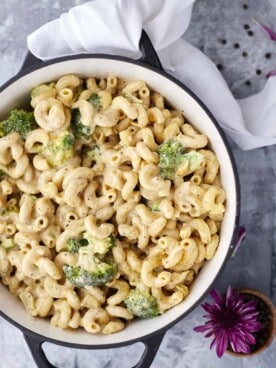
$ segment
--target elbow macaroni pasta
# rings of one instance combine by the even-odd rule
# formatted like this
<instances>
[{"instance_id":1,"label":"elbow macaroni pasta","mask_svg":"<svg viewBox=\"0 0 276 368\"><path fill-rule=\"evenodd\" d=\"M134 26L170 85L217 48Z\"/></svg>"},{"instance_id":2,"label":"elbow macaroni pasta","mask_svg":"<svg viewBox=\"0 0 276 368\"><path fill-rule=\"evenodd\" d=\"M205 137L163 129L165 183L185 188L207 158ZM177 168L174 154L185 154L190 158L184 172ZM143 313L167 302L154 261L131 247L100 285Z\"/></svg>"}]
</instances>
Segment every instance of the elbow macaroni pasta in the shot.
<instances>
[{"instance_id":1,"label":"elbow macaroni pasta","mask_svg":"<svg viewBox=\"0 0 276 368\"><path fill-rule=\"evenodd\" d=\"M184 300L196 275L205 262L214 257L220 240L219 232L225 209L226 194L220 183L219 161L208 145L208 138L185 120L181 113L170 108L161 94L152 91L143 80L126 82L114 76L99 79L91 77L83 80L74 74L62 77L30 100L38 127L23 138L17 133L11 133L0 139L0 169L4 175L0 180L0 279L21 301L30 315L48 318L54 326L73 329L84 328L87 332L109 334L120 331L135 317L124 302L130 291L135 288L156 298L160 314ZM69 252L66 244L69 238L78 238L85 230L98 239L104 239L112 234L116 235L116 244L112 251L112 256L118 267L115 277L103 286L76 287L67 280L62 270L64 265L76 266L77 255ZM176 179L170 180L161 178L158 165L159 161L158 149L160 144L175 138L187 149L199 152L203 160L199 168L191 172L186 161L178 170ZM71 116L74 109L79 109L81 123L90 130L90 138L75 138L73 157L53 168L41 153L51 142L52 136L67 131L71 132ZM101 153L99 160L86 156L85 152L96 144ZM100 100L100 105L92 105L89 99L95 95Z\"/></svg>"}]
</instances>

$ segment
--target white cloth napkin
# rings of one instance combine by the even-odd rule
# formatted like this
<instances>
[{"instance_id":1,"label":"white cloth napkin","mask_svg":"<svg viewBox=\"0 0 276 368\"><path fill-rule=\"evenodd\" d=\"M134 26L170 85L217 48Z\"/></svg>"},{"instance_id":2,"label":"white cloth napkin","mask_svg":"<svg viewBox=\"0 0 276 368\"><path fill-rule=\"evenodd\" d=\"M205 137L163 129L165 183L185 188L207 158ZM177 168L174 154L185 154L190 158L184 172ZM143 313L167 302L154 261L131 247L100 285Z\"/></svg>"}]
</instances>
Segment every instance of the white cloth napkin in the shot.
<instances>
[{"instance_id":1,"label":"white cloth napkin","mask_svg":"<svg viewBox=\"0 0 276 368\"><path fill-rule=\"evenodd\" d=\"M145 29L158 53L164 68L190 88L209 108L225 131L237 144L242 149L247 150L259 147L271 145L276 143L276 77L271 77L261 92L241 100L235 100L225 81L211 60L181 37L187 29L190 21L193 4L195 0L94 0L73 8L67 13L62 14L59 18L46 24L28 36L28 48L37 57L43 60L47 60L55 57L83 53L103 53L116 54L134 58L138 58L140 54L139 45L141 30Z\"/></svg>"}]
</instances>

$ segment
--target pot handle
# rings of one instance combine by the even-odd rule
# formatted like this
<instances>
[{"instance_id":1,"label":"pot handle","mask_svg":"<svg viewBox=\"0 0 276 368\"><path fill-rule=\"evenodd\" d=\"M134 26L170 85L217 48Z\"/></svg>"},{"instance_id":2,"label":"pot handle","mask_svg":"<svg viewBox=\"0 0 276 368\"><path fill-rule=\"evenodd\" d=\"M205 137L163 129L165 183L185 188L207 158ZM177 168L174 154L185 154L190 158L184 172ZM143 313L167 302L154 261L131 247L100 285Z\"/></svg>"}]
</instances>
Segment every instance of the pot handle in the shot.
<instances>
[{"instance_id":1,"label":"pot handle","mask_svg":"<svg viewBox=\"0 0 276 368\"><path fill-rule=\"evenodd\" d=\"M139 46L142 53L140 60L141 61L153 67L158 69L163 70L163 68L159 58L155 49L149 37L146 32L142 30Z\"/></svg>"},{"instance_id":2,"label":"pot handle","mask_svg":"<svg viewBox=\"0 0 276 368\"><path fill-rule=\"evenodd\" d=\"M23 63L18 73L18 74L22 73L27 69L31 68L38 67L41 65L43 65L43 61L38 58L35 56L34 56L29 50L25 56Z\"/></svg>"},{"instance_id":3,"label":"pot handle","mask_svg":"<svg viewBox=\"0 0 276 368\"><path fill-rule=\"evenodd\" d=\"M139 44L139 47L142 53L142 55L140 59L138 59L148 65L158 69L163 70L162 65L156 52L156 51L153 46L150 39L147 34L143 29L141 35L141 36ZM20 73L24 72L27 68L43 65L43 61L38 58L34 56L29 50L26 55L22 65L19 72Z\"/></svg>"},{"instance_id":4,"label":"pot handle","mask_svg":"<svg viewBox=\"0 0 276 368\"><path fill-rule=\"evenodd\" d=\"M163 339L165 332L160 333L142 341L145 347L145 349L140 360L133 368L150 368L151 364L153 361L157 353ZM48 360L42 346L45 341L42 340L36 337L24 334L24 338L30 350L32 356L38 368L57 368L51 364Z\"/></svg>"},{"instance_id":5,"label":"pot handle","mask_svg":"<svg viewBox=\"0 0 276 368\"><path fill-rule=\"evenodd\" d=\"M38 368L55 368L48 360L42 348L43 342L45 342L37 338L24 334L24 338L30 350L32 356Z\"/></svg>"},{"instance_id":6,"label":"pot handle","mask_svg":"<svg viewBox=\"0 0 276 368\"><path fill-rule=\"evenodd\" d=\"M163 339L165 332L160 333L142 341L145 347L145 349L140 360L133 368L150 368L151 364L153 361L158 351Z\"/></svg>"}]
</instances>

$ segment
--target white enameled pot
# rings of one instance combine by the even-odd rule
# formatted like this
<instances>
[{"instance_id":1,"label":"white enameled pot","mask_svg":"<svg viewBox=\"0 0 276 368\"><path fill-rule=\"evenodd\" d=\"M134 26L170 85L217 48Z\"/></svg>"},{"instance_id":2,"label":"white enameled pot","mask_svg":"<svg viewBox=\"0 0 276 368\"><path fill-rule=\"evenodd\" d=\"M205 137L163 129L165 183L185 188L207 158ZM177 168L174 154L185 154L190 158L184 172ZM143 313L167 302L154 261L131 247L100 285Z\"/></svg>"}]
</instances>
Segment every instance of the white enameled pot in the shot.
<instances>
[{"instance_id":1,"label":"white enameled pot","mask_svg":"<svg viewBox=\"0 0 276 368\"><path fill-rule=\"evenodd\" d=\"M183 302L160 316L149 320L138 319L133 321L123 330L115 334L105 336L89 334L82 329L76 331L64 330L51 326L48 320L32 317L27 314L21 302L0 283L0 314L9 321L19 327L23 332L39 368L46 368L53 367L47 360L41 348L41 344L46 341L71 347L93 349L113 347L125 345L141 340L146 346L145 353L136 367L149 367L155 355L167 329L192 310L199 302L209 289L220 272L230 253L239 216L239 188L236 168L227 142L222 131L212 115L199 99L186 87L163 71L156 54L146 34L143 31L140 45L144 55L140 61L136 61L121 57L106 55L79 55L42 62L29 55L22 69L17 76L10 80L1 88L0 109L0 118L4 118L12 108L22 106L29 98L31 89L38 84L56 80L61 76L67 74L76 74L81 77L94 76L105 76L112 74L128 80L139 79L146 81L150 88L161 93L173 107L183 111L186 119L198 129L209 137L210 144L219 159L220 164L222 185L227 194L226 210L222 225L220 243L214 258L205 264L193 284L189 295Z\"/></svg>"}]
</instances>

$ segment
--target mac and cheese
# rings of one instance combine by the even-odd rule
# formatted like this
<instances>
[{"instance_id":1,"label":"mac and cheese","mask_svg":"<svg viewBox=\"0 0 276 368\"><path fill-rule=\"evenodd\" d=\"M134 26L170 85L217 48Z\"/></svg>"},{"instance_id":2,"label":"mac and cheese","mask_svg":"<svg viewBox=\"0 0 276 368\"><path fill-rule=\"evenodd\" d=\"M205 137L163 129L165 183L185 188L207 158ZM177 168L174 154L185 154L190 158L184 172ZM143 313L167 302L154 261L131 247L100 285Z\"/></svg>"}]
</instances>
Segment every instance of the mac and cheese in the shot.
<instances>
[{"instance_id":1,"label":"mac and cheese","mask_svg":"<svg viewBox=\"0 0 276 368\"><path fill-rule=\"evenodd\" d=\"M33 114L28 113L33 120L31 129L23 129L21 118L11 129L9 117L1 123L0 134L0 279L22 302L30 315L49 318L52 324L61 328L84 328L87 332L109 334L122 330L135 317L154 317L182 302L188 294L192 281L206 261L214 257L219 241L219 232L225 209L226 196L220 182L218 159L208 145L208 138L187 122L181 113L168 106L164 97L153 91L141 80L127 82L115 76L100 79L91 77L84 79L74 75L66 75L56 81L38 86L32 91L30 104Z\"/></svg>"}]
</instances>

